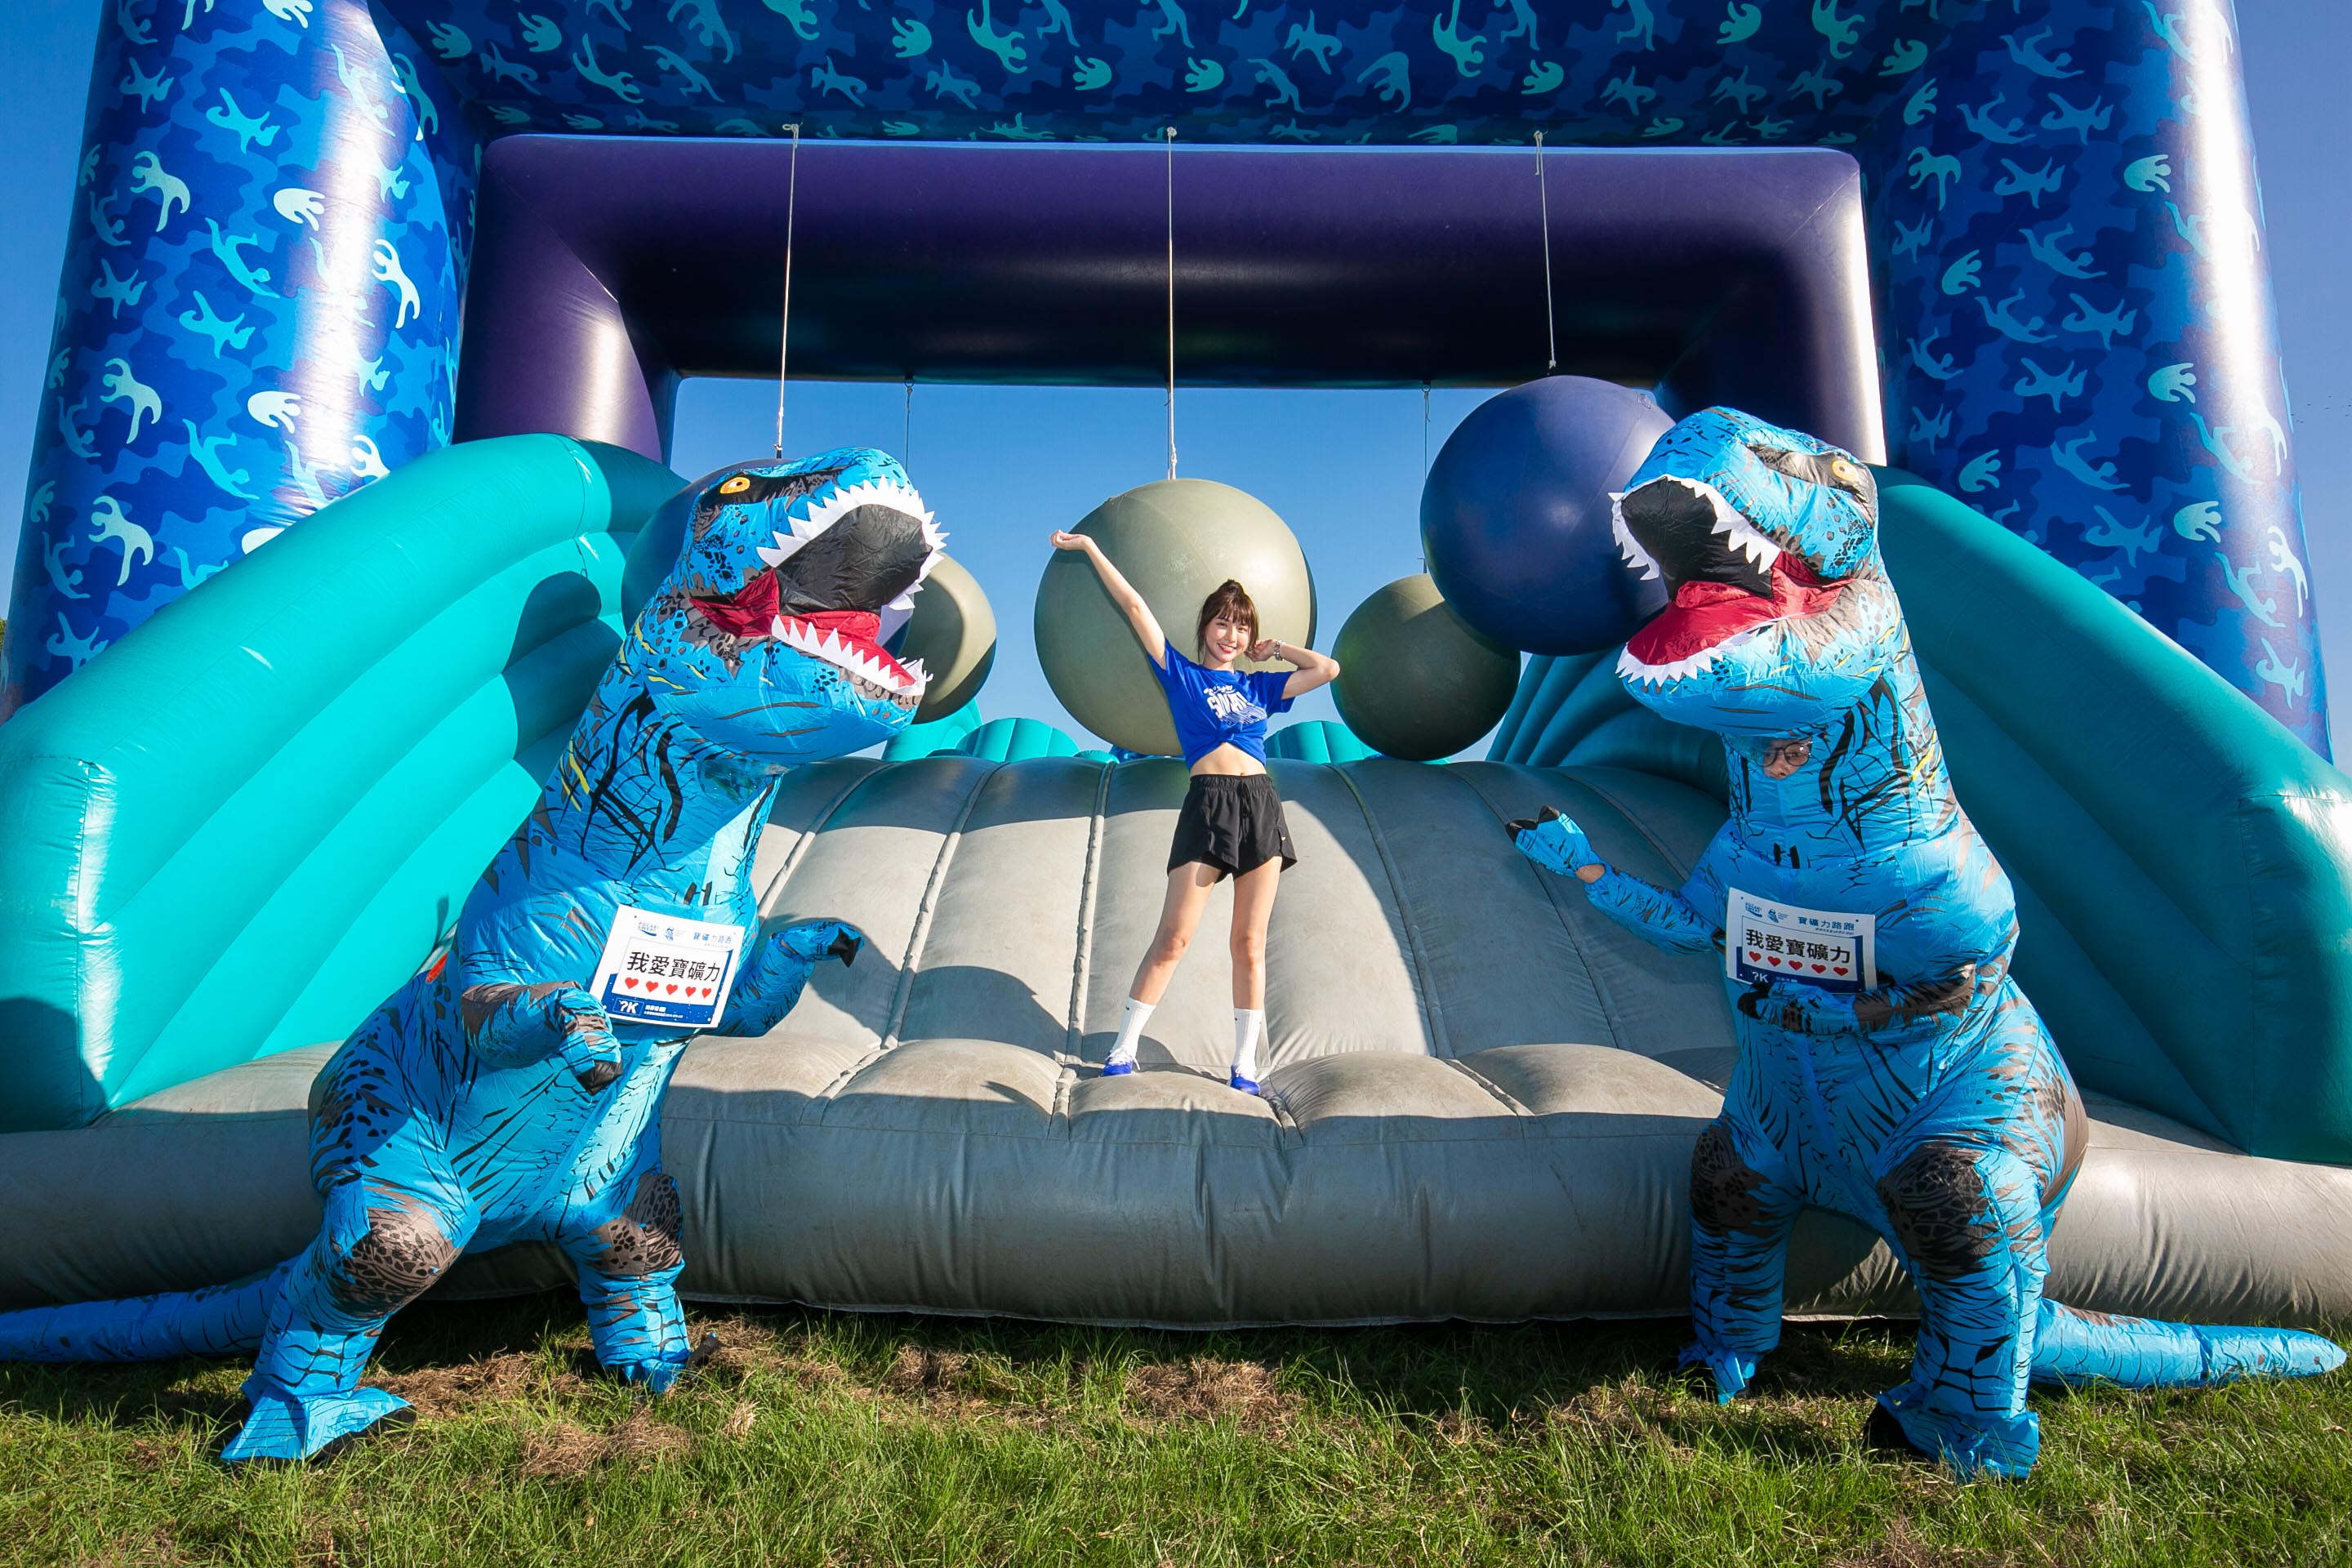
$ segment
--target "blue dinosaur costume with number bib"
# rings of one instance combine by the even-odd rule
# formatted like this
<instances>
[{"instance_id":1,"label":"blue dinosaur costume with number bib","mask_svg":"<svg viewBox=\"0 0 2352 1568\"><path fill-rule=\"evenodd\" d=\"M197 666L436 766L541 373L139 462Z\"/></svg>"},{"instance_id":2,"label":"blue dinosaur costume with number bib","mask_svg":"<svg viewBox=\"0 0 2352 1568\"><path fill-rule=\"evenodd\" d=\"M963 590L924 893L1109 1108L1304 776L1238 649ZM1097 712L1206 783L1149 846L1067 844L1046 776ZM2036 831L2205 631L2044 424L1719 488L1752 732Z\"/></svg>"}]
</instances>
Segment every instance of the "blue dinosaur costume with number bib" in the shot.
<instances>
[{"instance_id":1,"label":"blue dinosaur costume with number bib","mask_svg":"<svg viewBox=\"0 0 2352 1568\"><path fill-rule=\"evenodd\" d=\"M647 529L649 543L676 536L679 550L600 683L536 807L471 890L446 950L363 1022L324 1068L312 1099L311 1178L326 1206L322 1230L306 1251L258 1278L201 1290L0 1314L0 1358L83 1362L257 1351L245 1422L223 1451L228 1460L303 1459L404 1411L404 1401L358 1383L383 1324L469 1249L551 1240L572 1259L600 1363L627 1380L664 1392L693 1361L674 1286L683 1261L679 1194L659 1164L660 1102L691 1031L760 1037L782 1022L821 960L855 960L860 933L827 920L762 932L750 874L755 842L785 769L883 742L910 721L927 678L880 648L883 619L905 613L943 541L896 460L863 448L715 474Z\"/></svg>"},{"instance_id":2,"label":"blue dinosaur costume with number bib","mask_svg":"<svg viewBox=\"0 0 2352 1568\"><path fill-rule=\"evenodd\" d=\"M1705 1367L1728 1402L1780 1339L1786 1239L1800 1210L1811 1205L1853 1215L1878 1231L1910 1273L1923 1302L1913 1377L1878 1398L1871 1436L1940 1458L1960 1474L2024 1475L2039 1453L2039 1423L2024 1399L2030 1379L2154 1386L2326 1372L2345 1359L2332 1342L2298 1332L2173 1324L2075 1310L2042 1298L2046 1238L2084 1151L2086 1115L2063 1060L2009 969L2018 932L2011 885L1955 798L1899 605L1876 549L1876 486L1867 468L1823 442L1717 407L1685 418L1662 437L1616 502L1615 538L1633 569L1665 579L1671 603L1628 642L1617 671L1633 698L1668 720L1719 733L1727 752L1730 816L1677 891L1609 868L1572 821L1554 812L1513 826L1522 853L1546 868L1578 878L1596 909L1669 952L1723 956L1741 1047L1720 1117L1699 1136L1692 1165L1692 1310L1697 1340L1684 1360Z\"/></svg>"}]
</instances>

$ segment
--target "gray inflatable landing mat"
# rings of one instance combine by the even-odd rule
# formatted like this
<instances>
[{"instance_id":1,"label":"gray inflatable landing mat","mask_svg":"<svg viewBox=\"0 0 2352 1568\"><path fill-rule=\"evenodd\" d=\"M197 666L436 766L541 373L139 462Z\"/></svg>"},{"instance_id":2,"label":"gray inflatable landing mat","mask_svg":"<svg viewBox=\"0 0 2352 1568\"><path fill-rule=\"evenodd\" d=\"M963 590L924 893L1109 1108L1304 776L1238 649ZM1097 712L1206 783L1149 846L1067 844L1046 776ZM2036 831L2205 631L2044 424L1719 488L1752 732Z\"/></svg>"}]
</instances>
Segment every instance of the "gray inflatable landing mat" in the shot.
<instances>
[{"instance_id":1,"label":"gray inflatable landing mat","mask_svg":"<svg viewBox=\"0 0 2352 1568\"><path fill-rule=\"evenodd\" d=\"M1500 825L1549 802L1570 809L1616 865L1674 883L1720 819L1720 805L1695 786L1614 767L1276 764L1302 862L1285 879L1270 934L1265 1098L1223 1087L1231 1011L1223 889L1149 1032L1139 1074L1099 1078L1128 979L1154 924L1182 773L1175 763L936 759L828 763L793 775L759 848L769 916L850 918L872 939L856 967L827 967L786 1026L764 1040L701 1040L688 1051L664 1118L666 1160L686 1196L692 1298L1188 1325L1675 1313L1684 1310L1686 1160L1732 1060L1732 1036L1715 964L1658 953L1517 855ZM0 1245L8 1301L111 1295L226 1279L293 1253L316 1224L303 1156L305 1100L326 1045L217 1071L115 1110L86 1128L0 1137ZM2053 1292L2089 1307L2198 1319L2344 1312L2352 1300L2352 1171L2244 1156L2217 1138L2094 1092L2092 1150L2053 1247ZM1885 1253L1858 1227L1816 1214L1799 1234L1790 1299L1811 1312L1902 1311L1910 1299ZM563 1284L555 1258L521 1251L469 1260L445 1289L482 1292Z\"/></svg>"}]
</instances>

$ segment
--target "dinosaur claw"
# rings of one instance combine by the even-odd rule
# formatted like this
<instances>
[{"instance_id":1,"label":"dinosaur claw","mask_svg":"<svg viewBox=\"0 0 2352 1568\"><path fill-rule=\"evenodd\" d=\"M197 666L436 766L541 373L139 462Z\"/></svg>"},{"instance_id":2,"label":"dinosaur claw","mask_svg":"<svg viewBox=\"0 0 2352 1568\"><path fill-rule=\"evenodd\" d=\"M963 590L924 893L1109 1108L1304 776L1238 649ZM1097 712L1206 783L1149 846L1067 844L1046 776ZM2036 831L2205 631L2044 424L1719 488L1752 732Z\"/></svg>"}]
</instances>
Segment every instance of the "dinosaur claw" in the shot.
<instances>
[{"instance_id":1,"label":"dinosaur claw","mask_svg":"<svg viewBox=\"0 0 2352 1568\"><path fill-rule=\"evenodd\" d=\"M614 1058L598 1058L576 1073L577 1079L583 1088L592 1093L600 1092L621 1076L621 1064Z\"/></svg>"},{"instance_id":2,"label":"dinosaur claw","mask_svg":"<svg viewBox=\"0 0 2352 1568\"><path fill-rule=\"evenodd\" d=\"M706 1333L700 1342L685 1353L675 1357L658 1356L634 1362L612 1363L607 1368L630 1384L644 1390L650 1396L665 1396L691 1377L713 1359L720 1344L715 1333Z\"/></svg>"},{"instance_id":3,"label":"dinosaur claw","mask_svg":"<svg viewBox=\"0 0 2352 1568\"><path fill-rule=\"evenodd\" d=\"M845 966L854 965L862 946L862 939L845 930L838 934L826 950L829 954L838 957Z\"/></svg>"}]
</instances>

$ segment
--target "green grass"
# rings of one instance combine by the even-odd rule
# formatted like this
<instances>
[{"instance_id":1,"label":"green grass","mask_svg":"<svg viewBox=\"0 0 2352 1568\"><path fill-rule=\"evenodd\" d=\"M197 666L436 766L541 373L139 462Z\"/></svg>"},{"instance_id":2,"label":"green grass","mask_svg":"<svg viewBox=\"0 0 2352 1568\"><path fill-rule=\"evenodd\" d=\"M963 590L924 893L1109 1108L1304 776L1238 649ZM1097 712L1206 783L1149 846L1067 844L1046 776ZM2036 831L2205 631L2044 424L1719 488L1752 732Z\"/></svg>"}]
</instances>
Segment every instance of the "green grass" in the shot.
<instances>
[{"instance_id":1,"label":"green grass","mask_svg":"<svg viewBox=\"0 0 2352 1568\"><path fill-rule=\"evenodd\" d=\"M1863 1565L2352 1563L2352 1377L2144 1395L2111 1390L2040 1397L2044 1458L2028 1482L1959 1486L1925 1464L1872 1455L1860 1443L1868 1394L1904 1377L1911 1334L1900 1325L1793 1328L1751 1397L1723 1409L1671 1366L1683 1324L1572 1324L1186 1335L947 1320L746 1311L699 1319L727 1347L698 1381L652 1405L595 1376L575 1303L551 1298L414 1308L387 1332L374 1378L415 1401L423 1419L318 1468L228 1472L211 1457L234 1411L242 1365L192 1362L119 1368L0 1367L0 1562L163 1563L1171 1563Z\"/></svg>"}]
</instances>

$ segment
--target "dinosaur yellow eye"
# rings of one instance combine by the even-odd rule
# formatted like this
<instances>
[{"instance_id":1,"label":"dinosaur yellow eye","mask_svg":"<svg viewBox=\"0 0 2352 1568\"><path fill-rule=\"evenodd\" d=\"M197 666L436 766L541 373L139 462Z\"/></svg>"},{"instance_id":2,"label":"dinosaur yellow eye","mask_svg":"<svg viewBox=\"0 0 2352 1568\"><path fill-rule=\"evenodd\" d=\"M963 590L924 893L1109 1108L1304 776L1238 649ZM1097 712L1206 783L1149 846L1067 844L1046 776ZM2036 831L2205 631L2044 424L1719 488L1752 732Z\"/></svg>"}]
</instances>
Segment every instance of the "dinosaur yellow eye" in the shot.
<instances>
[{"instance_id":1,"label":"dinosaur yellow eye","mask_svg":"<svg viewBox=\"0 0 2352 1568\"><path fill-rule=\"evenodd\" d=\"M1854 464L1842 457L1832 459L1831 473L1837 481L1850 485L1860 483L1861 473Z\"/></svg>"},{"instance_id":2,"label":"dinosaur yellow eye","mask_svg":"<svg viewBox=\"0 0 2352 1568\"><path fill-rule=\"evenodd\" d=\"M728 479L719 489L719 493L725 495L738 494L747 490L751 488L751 481L750 476L740 474Z\"/></svg>"}]
</instances>

